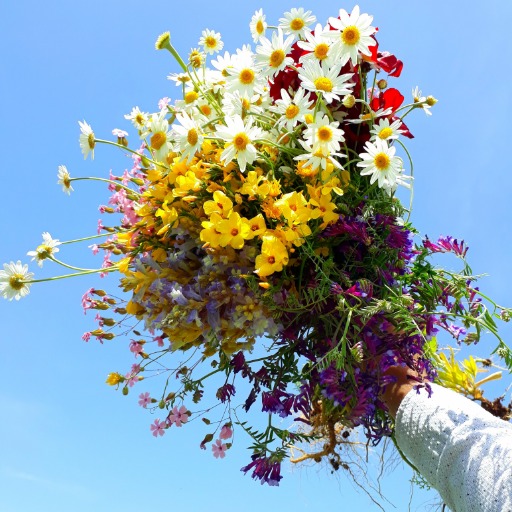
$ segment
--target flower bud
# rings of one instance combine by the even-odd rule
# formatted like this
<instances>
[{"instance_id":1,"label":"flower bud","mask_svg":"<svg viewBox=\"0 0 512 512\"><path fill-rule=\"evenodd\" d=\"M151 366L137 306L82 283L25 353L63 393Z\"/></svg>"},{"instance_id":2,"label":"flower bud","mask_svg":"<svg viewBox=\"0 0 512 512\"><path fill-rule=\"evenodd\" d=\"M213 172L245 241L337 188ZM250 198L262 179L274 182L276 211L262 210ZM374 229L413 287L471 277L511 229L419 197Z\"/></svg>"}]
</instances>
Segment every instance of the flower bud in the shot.
<instances>
[{"instance_id":1,"label":"flower bud","mask_svg":"<svg viewBox=\"0 0 512 512\"><path fill-rule=\"evenodd\" d=\"M349 94L343 97L342 103L345 108L352 108L355 104L355 97L351 94Z\"/></svg>"},{"instance_id":2,"label":"flower bud","mask_svg":"<svg viewBox=\"0 0 512 512\"><path fill-rule=\"evenodd\" d=\"M387 88L388 84L386 80L384 79L380 79L377 83L377 87L381 90L383 90Z\"/></svg>"},{"instance_id":3,"label":"flower bud","mask_svg":"<svg viewBox=\"0 0 512 512\"><path fill-rule=\"evenodd\" d=\"M129 391L128 387L124 386L126 387L123 387L122 392L122 394L126 396L127 394L128 396Z\"/></svg>"},{"instance_id":4,"label":"flower bud","mask_svg":"<svg viewBox=\"0 0 512 512\"><path fill-rule=\"evenodd\" d=\"M438 101L437 99L432 96L427 96L426 101L427 105L431 107L435 105Z\"/></svg>"}]
</instances>

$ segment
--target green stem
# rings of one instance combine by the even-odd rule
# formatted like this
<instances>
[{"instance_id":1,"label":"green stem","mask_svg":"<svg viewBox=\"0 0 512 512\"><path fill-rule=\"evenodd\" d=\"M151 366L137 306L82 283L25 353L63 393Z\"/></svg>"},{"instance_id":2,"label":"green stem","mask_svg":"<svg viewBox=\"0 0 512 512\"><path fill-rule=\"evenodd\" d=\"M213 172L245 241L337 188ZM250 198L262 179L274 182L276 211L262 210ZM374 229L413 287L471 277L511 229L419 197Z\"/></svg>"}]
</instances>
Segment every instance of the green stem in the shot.
<instances>
[{"instance_id":1,"label":"green stem","mask_svg":"<svg viewBox=\"0 0 512 512\"><path fill-rule=\"evenodd\" d=\"M133 194L135 194L140 197L140 194L139 194L132 189L126 186L119 182L111 180L105 178L93 177L78 177L76 178L70 178L70 182L84 180L100 181L115 185L116 187L120 187Z\"/></svg>"},{"instance_id":2,"label":"green stem","mask_svg":"<svg viewBox=\"0 0 512 512\"><path fill-rule=\"evenodd\" d=\"M71 240L62 242L60 242L60 245L62 245L74 243L93 239L98 238L105 237L111 235L111 233L101 233L103 234L92 235L92 236L76 239Z\"/></svg>"},{"instance_id":3,"label":"green stem","mask_svg":"<svg viewBox=\"0 0 512 512\"><path fill-rule=\"evenodd\" d=\"M21 281L25 284L31 284L40 282L53 281L76 276L87 275L97 273L110 272L118 270L117 266L110 267L81 272L64 275L47 278L43 279L39 279L27 281Z\"/></svg>"}]
</instances>

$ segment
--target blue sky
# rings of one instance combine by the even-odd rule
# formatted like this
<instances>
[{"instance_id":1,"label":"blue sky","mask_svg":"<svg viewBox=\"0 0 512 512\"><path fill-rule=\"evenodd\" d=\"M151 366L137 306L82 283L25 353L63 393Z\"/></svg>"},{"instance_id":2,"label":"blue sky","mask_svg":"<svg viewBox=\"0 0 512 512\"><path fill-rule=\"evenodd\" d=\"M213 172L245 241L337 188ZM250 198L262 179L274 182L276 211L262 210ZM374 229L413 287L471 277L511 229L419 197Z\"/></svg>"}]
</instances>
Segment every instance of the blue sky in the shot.
<instances>
[{"instance_id":1,"label":"blue sky","mask_svg":"<svg viewBox=\"0 0 512 512\"><path fill-rule=\"evenodd\" d=\"M93 315L84 316L79 302L84 291L92 286L116 290L115 279L82 278L34 286L25 301L0 303L1 382L0 387L0 508L1 512L134 511L169 508L220 511L274 509L302 511L357 506L364 510L379 510L341 474L332 475L326 466L284 468L285 477L279 489L263 487L241 474L238 468L247 463L246 439L239 433L234 447L221 462L197 447L204 434L197 424L153 439L148 428L154 417L136 405L138 391L126 397L103 384L109 371L126 371L134 361L124 341L84 344L80 335L94 327ZM176 48L184 55L196 45L204 27L221 32L227 50L232 51L251 40L247 23L260 6L273 24L291 7L310 8L322 23L342 9L352 10L353 5L306 1L299 4L280 0L231 3L153 1L145 5L133 0L73 2L20 0L2 4L0 96L4 158L1 174L5 194L0 222L0 263L21 259L39 244L43 230L62 240L94 234L99 216L97 206L109 197L103 185L80 181L68 198L56 184L57 166L65 163L73 176L108 176L109 168L119 175L131 163L108 147L98 147L94 162L83 160L78 143L78 120L87 119L99 138L109 138L113 127L135 132L123 117L135 105L152 112L163 96L177 97L178 90L165 76L179 70L168 53L154 51L155 37L169 29ZM393 83L408 97L414 85L440 99L429 119L420 111L407 121L416 138L408 144L415 166L415 194L412 220L420 231L433 238L446 233L466 240L470 247L469 260L476 274L487 274L480 287L499 302L510 305L511 202L512 176L509 163L511 98L509 65L512 47L508 34L512 3L494 0L479 10L439 0L430 2L360 1L361 11L373 14L381 49L392 52L405 62L403 75ZM384 491L393 504L383 503L385 510L408 511L411 473L399 467L384 479ZM67 261L84 266L99 264L85 245L65 251ZM436 494L416 490L410 510L435 510ZM55 275L59 269L31 267L38 277ZM492 341L489 337L477 348L483 354ZM508 375L499 389L512 382ZM511 328L502 330L510 341Z\"/></svg>"}]
</instances>

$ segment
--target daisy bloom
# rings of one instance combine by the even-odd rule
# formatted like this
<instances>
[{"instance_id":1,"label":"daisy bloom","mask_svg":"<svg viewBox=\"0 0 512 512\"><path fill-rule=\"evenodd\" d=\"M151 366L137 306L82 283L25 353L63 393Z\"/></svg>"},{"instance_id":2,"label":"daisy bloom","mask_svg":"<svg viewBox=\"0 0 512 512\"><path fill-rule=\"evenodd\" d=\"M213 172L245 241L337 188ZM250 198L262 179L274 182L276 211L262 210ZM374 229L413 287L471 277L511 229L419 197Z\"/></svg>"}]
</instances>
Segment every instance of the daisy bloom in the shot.
<instances>
[{"instance_id":1,"label":"daisy bloom","mask_svg":"<svg viewBox=\"0 0 512 512\"><path fill-rule=\"evenodd\" d=\"M293 8L288 12L284 13L284 18L279 18L279 27L283 30L285 34L292 34L298 37L304 37L305 31L307 27L316 21L316 17L310 11L306 11L302 8Z\"/></svg>"},{"instance_id":2,"label":"daisy bloom","mask_svg":"<svg viewBox=\"0 0 512 512\"><path fill-rule=\"evenodd\" d=\"M30 251L26 254L29 256L32 256L32 261L36 260L39 266L42 267L44 259L50 257L55 253L60 252L57 246L62 243L58 240L54 240L48 232L44 232L42 235L44 241L37 247L35 251Z\"/></svg>"},{"instance_id":3,"label":"daisy bloom","mask_svg":"<svg viewBox=\"0 0 512 512\"><path fill-rule=\"evenodd\" d=\"M4 270L0 270L0 294L5 298L9 300L15 299L16 300L26 296L29 292L30 281L34 274L28 271L28 265L22 265L20 260L16 262L4 263Z\"/></svg>"},{"instance_id":4,"label":"daisy bloom","mask_svg":"<svg viewBox=\"0 0 512 512\"><path fill-rule=\"evenodd\" d=\"M252 95L256 88L262 88L265 83L264 76L263 77L254 62L252 51L252 53L244 52L238 55L237 55L232 67L226 69L228 75L226 78L226 92L233 92L238 91L242 94Z\"/></svg>"},{"instance_id":5,"label":"daisy bloom","mask_svg":"<svg viewBox=\"0 0 512 512\"><path fill-rule=\"evenodd\" d=\"M313 101L309 99L309 94L304 89L299 88L296 92L293 98L292 98L285 89L281 89L281 99L276 100L273 110L280 115L278 123L280 125L284 125L285 129L291 132L296 124L303 121L306 114L310 112L310 108L313 103Z\"/></svg>"},{"instance_id":6,"label":"daisy bloom","mask_svg":"<svg viewBox=\"0 0 512 512\"><path fill-rule=\"evenodd\" d=\"M265 20L266 18L264 14L262 9L255 12L253 16L249 25L251 34L255 43L258 42L261 37L263 37L268 26Z\"/></svg>"},{"instance_id":7,"label":"daisy bloom","mask_svg":"<svg viewBox=\"0 0 512 512\"><path fill-rule=\"evenodd\" d=\"M373 17L367 14L360 14L359 6L356 5L349 16L346 10L340 9L339 14L339 18L330 18L329 23L335 30L331 32L330 37L336 38L334 45L337 51L342 66L351 60L352 65L356 65L358 61L358 54L371 55L370 47L375 46L376 42L371 36L377 31L371 24Z\"/></svg>"},{"instance_id":8,"label":"daisy bloom","mask_svg":"<svg viewBox=\"0 0 512 512\"><path fill-rule=\"evenodd\" d=\"M188 73L172 73L167 76L168 81L169 80L174 81L176 86L182 86L182 85L191 81L191 79Z\"/></svg>"},{"instance_id":9,"label":"daisy bloom","mask_svg":"<svg viewBox=\"0 0 512 512\"><path fill-rule=\"evenodd\" d=\"M325 170L328 164L332 164L335 167L341 169L341 164L333 157L344 158L347 156L339 153L332 153L325 147L312 148L314 147L307 142L299 140L300 143L307 152L308 153L294 157L294 160L303 161L302 168L310 167L314 170L319 169Z\"/></svg>"},{"instance_id":10,"label":"daisy bloom","mask_svg":"<svg viewBox=\"0 0 512 512\"><path fill-rule=\"evenodd\" d=\"M362 161L357 163L357 166L362 168L360 172L361 176L370 176L370 185L377 181L379 188L390 189L396 186L398 177L403 173L403 160L395 155L396 148L388 146L386 141L378 138L373 142L367 142L365 145L366 152L359 154Z\"/></svg>"},{"instance_id":11,"label":"daisy bloom","mask_svg":"<svg viewBox=\"0 0 512 512\"><path fill-rule=\"evenodd\" d=\"M341 65L338 63L330 68L327 64L314 61L307 61L299 72L299 78L302 83L302 87L308 90L322 95L326 103L330 103L334 100L340 100L340 96L351 94L351 89L355 84L347 81L352 78L352 74L346 74L340 75Z\"/></svg>"},{"instance_id":12,"label":"daisy bloom","mask_svg":"<svg viewBox=\"0 0 512 512\"><path fill-rule=\"evenodd\" d=\"M233 93L225 93L222 104L222 110L225 116L240 115L244 120L248 112L255 113L259 113L263 111L257 104L261 97L257 93L249 97L247 94L241 94L238 90Z\"/></svg>"},{"instance_id":13,"label":"daisy bloom","mask_svg":"<svg viewBox=\"0 0 512 512\"><path fill-rule=\"evenodd\" d=\"M130 120L136 129L137 128L139 131L144 129L146 124L148 120L148 114L140 111L139 106L135 106L129 114L125 115L125 119Z\"/></svg>"},{"instance_id":14,"label":"daisy bloom","mask_svg":"<svg viewBox=\"0 0 512 512\"><path fill-rule=\"evenodd\" d=\"M213 445L212 444L212 449L214 457L217 458L221 458L221 459L225 457L225 453L227 449L227 445L223 443L220 439L217 439Z\"/></svg>"},{"instance_id":15,"label":"daisy bloom","mask_svg":"<svg viewBox=\"0 0 512 512\"><path fill-rule=\"evenodd\" d=\"M432 106L438 101L434 98L430 96L426 98L426 97L422 96L422 93L417 85L412 91L413 101L415 104L419 104L426 114L427 115L433 115L430 111L431 106ZM429 103L429 98L431 100Z\"/></svg>"},{"instance_id":16,"label":"daisy bloom","mask_svg":"<svg viewBox=\"0 0 512 512\"><path fill-rule=\"evenodd\" d=\"M281 70L294 63L293 58L286 55L291 51L294 36L289 36L285 41L280 27L272 36L272 41L264 37L259 40L261 45L256 48L257 55L256 60L258 64L264 65L263 72L266 76L274 77Z\"/></svg>"},{"instance_id":17,"label":"daisy bloom","mask_svg":"<svg viewBox=\"0 0 512 512\"><path fill-rule=\"evenodd\" d=\"M222 139L227 143L224 150L221 155L221 159L225 163L236 159L240 168L241 172L245 172L247 163L251 164L256 159L257 153L253 141L262 137L263 133L260 128L252 126L252 119L245 126L241 116L235 115L236 116L224 118L227 126L222 125L218 125L216 129L216 135Z\"/></svg>"},{"instance_id":18,"label":"daisy bloom","mask_svg":"<svg viewBox=\"0 0 512 512\"><path fill-rule=\"evenodd\" d=\"M194 119L185 114L177 114L176 119L180 124L173 125L173 131L177 134L176 142L178 151L181 153L182 159L187 159L187 163L190 163L196 152L200 150L204 139L199 122L201 120Z\"/></svg>"},{"instance_id":19,"label":"daisy bloom","mask_svg":"<svg viewBox=\"0 0 512 512\"><path fill-rule=\"evenodd\" d=\"M221 51L224 45L224 44L221 40L221 34L213 31L213 30L206 29L202 31L202 36L199 41L199 45L203 46L204 53L211 54Z\"/></svg>"},{"instance_id":20,"label":"daisy bloom","mask_svg":"<svg viewBox=\"0 0 512 512\"><path fill-rule=\"evenodd\" d=\"M159 161L163 161L169 152L170 132L168 131L169 125L165 115L165 110L160 113L153 115L151 119L147 124L147 128L149 132L145 134L146 137L150 135L149 148L153 154L155 159Z\"/></svg>"},{"instance_id":21,"label":"daisy bloom","mask_svg":"<svg viewBox=\"0 0 512 512\"><path fill-rule=\"evenodd\" d=\"M85 120L82 122L78 122L80 127L81 133L79 140L80 146L85 160L90 153L93 160L94 158L95 136L90 125L86 124Z\"/></svg>"},{"instance_id":22,"label":"daisy bloom","mask_svg":"<svg viewBox=\"0 0 512 512\"><path fill-rule=\"evenodd\" d=\"M331 39L326 35L331 32L328 27L323 28L321 24L317 24L315 28L314 32L306 32L305 35L306 41L298 41L297 44L300 48L310 53L308 53L300 57L299 62L302 63L309 60L324 61L329 65L333 64L337 54L331 50Z\"/></svg>"},{"instance_id":23,"label":"daisy bloom","mask_svg":"<svg viewBox=\"0 0 512 512\"><path fill-rule=\"evenodd\" d=\"M329 117L321 112L318 112L313 123L308 124L307 128L304 134L304 138L310 147L311 145L314 152L318 149L326 148L330 153L334 153L340 149L340 142L344 142L343 130L338 128L339 124L338 122L329 122Z\"/></svg>"},{"instance_id":24,"label":"daisy bloom","mask_svg":"<svg viewBox=\"0 0 512 512\"><path fill-rule=\"evenodd\" d=\"M398 139L400 134L404 133L404 130L401 130L400 127L402 125L402 121L398 119L394 121L390 124L389 118L382 118L375 124L370 132L372 136L370 140L374 140L378 138L382 140L389 140Z\"/></svg>"},{"instance_id":25,"label":"daisy bloom","mask_svg":"<svg viewBox=\"0 0 512 512\"><path fill-rule=\"evenodd\" d=\"M65 193L69 195L74 190L71 185L71 178L66 166L61 164L58 168L58 180L57 184L62 185L62 189Z\"/></svg>"}]
</instances>

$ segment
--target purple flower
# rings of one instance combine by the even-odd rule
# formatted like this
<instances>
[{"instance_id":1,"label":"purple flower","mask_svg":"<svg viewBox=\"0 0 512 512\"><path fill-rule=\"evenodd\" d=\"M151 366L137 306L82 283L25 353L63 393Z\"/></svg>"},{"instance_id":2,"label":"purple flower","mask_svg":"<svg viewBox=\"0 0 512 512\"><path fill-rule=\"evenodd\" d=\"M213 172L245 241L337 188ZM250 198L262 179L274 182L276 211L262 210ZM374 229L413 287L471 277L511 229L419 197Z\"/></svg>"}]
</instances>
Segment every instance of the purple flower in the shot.
<instances>
[{"instance_id":1,"label":"purple flower","mask_svg":"<svg viewBox=\"0 0 512 512\"><path fill-rule=\"evenodd\" d=\"M255 453L257 454L252 455L252 462L240 470L246 473L252 469L252 478L260 480L262 484L266 483L271 486L279 486L279 481L283 478L280 474L280 461L274 460L273 462L271 458Z\"/></svg>"},{"instance_id":2,"label":"purple flower","mask_svg":"<svg viewBox=\"0 0 512 512\"><path fill-rule=\"evenodd\" d=\"M465 257L469 247L466 246L464 241L458 242L458 240L450 236L441 236L436 243L431 242L427 236L423 241L423 246L429 250L434 253L439 252L443 253L447 252L451 252L463 258Z\"/></svg>"},{"instance_id":3,"label":"purple flower","mask_svg":"<svg viewBox=\"0 0 512 512\"><path fill-rule=\"evenodd\" d=\"M234 395L236 391L234 386L232 384L228 384L226 383L217 390L216 397L223 403L224 403L229 400Z\"/></svg>"}]
</instances>

